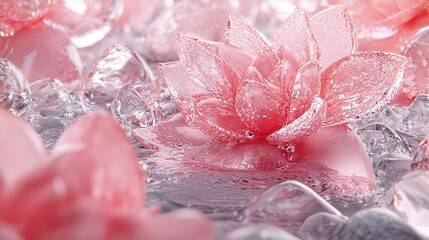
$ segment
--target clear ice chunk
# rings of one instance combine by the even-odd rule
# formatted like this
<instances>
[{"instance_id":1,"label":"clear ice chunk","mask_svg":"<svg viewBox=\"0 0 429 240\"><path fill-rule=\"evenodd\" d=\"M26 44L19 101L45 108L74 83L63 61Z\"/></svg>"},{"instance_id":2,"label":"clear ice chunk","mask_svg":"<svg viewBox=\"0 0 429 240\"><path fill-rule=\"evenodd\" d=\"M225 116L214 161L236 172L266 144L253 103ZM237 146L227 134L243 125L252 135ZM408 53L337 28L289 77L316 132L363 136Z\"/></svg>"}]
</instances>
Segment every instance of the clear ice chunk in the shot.
<instances>
[{"instance_id":1,"label":"clear ice chunk","mask_svg":"<svg viewBox=\"0 0 429 240\"><path fill-rule=\"evenodd\" d=\"M415 170L403 176L400 181L390 189L386 196L385 203L387 207L399 215L406 221L415 228L417 232L421 234L425 238L429 238L429 226L428 222L429 216L429 171L418 169L420 170Z\"/></svg>"},{"instance_id":2,"label":"clear ice chunk","mask_svg":"<svg viewBox=\"0 0 429 240\"><path fill-rule=\"evenodd\" d=\"M113 100L117 93L124 85L129 84L138 85L144 88L150 88L154 83L154 77L152 72L144 60L128 46L123 44L115 44L108 48L94 65L90 71L90 75L85 79L81 83L80 89L85 99L95 108L99 108L108 110Z\"/></svg>"},{"instance_id":3,"label":"clear ice chunk","mask_svg":"<svg viewBox=\"0 0 429 240\"><path fill-rule=\"evenodd\" d=\"M285 181L268 189L259 196L253 204L249 207L248 220L255 223L271 223L293 232L296 232L304 221L310 216L319 212L328 212L343 218L343 216L340 212L307 186L297 181Z\"/></svg>"},{"instance_id":4,"label":"clear ice chunk","mask_svg":"<svg viewBox=\"0 0 429 240\"><path fill-rule=\"evenodd\" d=\"M27 80L23 73L14 65L10 62L4 58L0 58L0 107L7 109L14 114L18 116L22 116L26 113L31 102L30 88Z\"/></svg>"},{"instance_id":5,"label":"clear ice chunk","mask_svg":"<svg viewBox=\"0 0 429 240\"><path fill-rule=\"evenodd\" d=\"M122 10L122 1L118 0L81 0L77 1L73 0L58 0L57 4L50 10L44 20L45 23L53 27L64 31L69 35L72 42L79 48L93 45L104 38L111 30L113 21L119 17Z\"/></svg>"},{"instance_id":6,"label":"clear ice chunk","mask_svg":"<svg viewBox=\"0 0 429 240\"><path fill-rule=\"evenodd\" d=\"M163 117L162 110L157 105L157 103L149 102L146 98L142 96L136 88L129 84L127 84L119 90L110 108L110 112L119 120L122 126L126 131L129 135L135 128L143 128L155 125L161 121Z\"/></svg>"},{"instance_id":7,"label":"clear ice chunk","mask_svg":"<svg viewBox=\"0 0 429 240\"><path fill-rule=\"evenodd\" d=\"M357 133L367 150L371 160L378 186L384 189L390 188L400 177L411 169L412 159L412 154L404 142L402 137L392 129L384 124L380 123L372 123L358 130Z\"/></svg>"},{"instance_id":8,"label":"clear ice chunk","mask_svg":"<svg viewBox=\"0 0 429 240\"><path fill-rule=\"evenodd\" d=\"M300 236L307 240L330 240L335 239L336 235L345 223L346 221L345 219L335 215L323 212L319 212L307 218L301 227L299 233Z\"/></svg>"},{"instance_id":9,"label":"clear ice chunk","mask_svg":"<svg viewBox=\"0 0 429 240\"><path fill-rule=\"evenodd\" d=\"M415 240L420 239L419 235L407 224L396 215L387 209L377 208L367 209L358 212L345 223L334 239L362 240L360 239L373 240L387 239L392 240Z\"/></svg>"},{"instance_id":10,"label":"clear ice chunk","mask_svg":"<svg viewBox=\"0 0 429 240\"><path fill-rule=\"evenodd\" d=\"M26 119L35 129L42 138L47 149L52 149L53 146L58 138L67 127L85 113L89 112L88 108L79 94L73 91L68 90L61 81L51 78L45 78L32 83L30 87L32 94L32 104Z\"/></svg>"},{"instance_id":11,"label":"clear ice chunk","mask_svg":"<svg viewBox=\"0 0 429 240\"><path fill-rule=\"evenodd\" d=\"M413 162L412 166L414 170L415 169L421 168L427 170L429 170L429 134L418 146L414 156L413 158Z\"/></svg>"},{"instance_id":12,"label":"clear ice chunk","mask_svg":"<svg viewBox=\"0 0 429 240\"><path fill-rule=\"evenodd\" d=\"M268 225L262 225L253 225L242 227L229 233L226 238L228 240L298 240L301 239L288 232L280 228L274 226Z\"/></svg>"}]
</instances>

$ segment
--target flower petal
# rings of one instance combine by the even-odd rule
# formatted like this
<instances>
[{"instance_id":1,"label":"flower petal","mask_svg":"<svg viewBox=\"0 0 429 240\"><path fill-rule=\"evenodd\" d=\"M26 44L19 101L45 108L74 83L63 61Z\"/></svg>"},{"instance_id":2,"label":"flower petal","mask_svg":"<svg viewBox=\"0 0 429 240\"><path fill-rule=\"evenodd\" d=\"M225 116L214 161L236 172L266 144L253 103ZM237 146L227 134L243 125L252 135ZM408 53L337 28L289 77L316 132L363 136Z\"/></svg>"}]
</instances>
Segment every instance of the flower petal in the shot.
<instances>
[{"instance_id":1,"label":"flower petal","mask_svg":"<svg viewBox=\"0 0 429 240\"><path fill-rule=\"evenodd\" d=\"M45 162L47 155L44 147L40 139L35 131L21 119L2 109L0 109L0 130L1 134L0 139L0 144L1 148L0 155L0 175L2 178L2 185L6 186L14 183L19 179L38 168Z\"/></svg>"},{"instance_id":2,"label":"flower petal","mask_svg":"<svg viewBox=\"0 0 429 240\"><path fill-rule=\"evenodd\" d=\"M326 105L322 98L316 97L307 111L298 118L289 124L281 128L281 129L270 135L266 138L269 143L278 145L283 144L294 142L299 142L303 140L309 136L315 133L322 127L323 121L325 114L326 109Z\"/></svg>"},{"instance_id":3,"label":"flower petal","mask_svg":"<svg viewBox=\"0 0 429 240\"><path fill-rule=\"evenodd\" d=\"M363 117L376 111L391 99L401 86L407 61L405 57L395 54L380 52L361 52L341 59L332 65L322 73L322 82L321 97L327 102L327 113L324 125L329 125L345 123L357 118Z\"/></svg>"},{"instance_id":4,"label":"flower petal","mask_svg":"<svg viewBox=\"0 0 429 240\"><path fill-rule=\"evenodd\" d=\"M205 133L221 141L247 141L254 136L248 134L248 129L240 119L235 109L235 105L231 102L226 101L223 99L208 96L195 104L195 115L191 122L193 125Z\"/></svg>"},{"instance_id":5,"label":"flower petal","mask_svg":"<svg viewBox=\"0 0 429 240\"><path fill-rule=\"evenodd\" d=\"M304 154L306 159L310 164L314 165L318 163L325 165L337 171L341 175L346 176L365 177L374 183L374 174L368 154L363 144L357 135L345 125L338 125L336 126L324 127L314 135L309 137L303 142L296 146L296 152L300 152Z\"/></svg>"},{"instance_id":6,"label":"flower petal","mask_svg":"<svg viewBox=\"0 0 429 240\"><path fill-rule=\"evenodd\" d=\"M281 91L279 91L285 111L289 111L290 103L292 99L292 95L295 82L296 75L296 71L294 67L288 59L283 59L274 69L267 78L268 82L277 87ZM274 89L276 88L271 87Z\"/></svg>"},{"instance_id":7,"label":"flower petal","mask_svg":"<svg viewBox=\"0 0 429 240\"><path fill-rule=\"evenodd\" d=\"M321 59L321 67L323 71L325 69L330 65L336 61L355 52L357 48L357 35L354 29L350 18L344 6L342 5L338 5L320 12L311 18L310 21L311 28L314 36L320 49Z\"/></svg>"},{"instance_id":8,"label":"flower petal","mask_svg":"<svg viewBox=\"0 0 429 240\"><path fill-rule=\"evenodd\" d=\"M87 166L95 165L93 171L87 176L80 174L82 178L87 178L92 197L104 203L118 207L122 207L134 209L138 209L144 206L145 194L144 190L145 186L141 170L138 164L136 155L125 133L116 120L108 112L97 112L90 115L86 115L64 132L56 144L53 154L61 156L63 149L67 149L71 146L81 146L85 148L67 161L67 158L58 163L59 170L66 171L73 169L77 172L82 171ZM72 180L65 179L65 184Z\"/></svg>"},{"instance_id":9,"label":"flower petal","mask_svg":"<svg viewBox=\"0 0 429 240\"><path fill-rule=\"evenodd\" d=\"M226 98L233 98L232 85L229 81L228 74L228 68L226 68L224 63L220 57L219 50L219 43L209 42L194 38L179 35L177 40L178 46L178 52L181 63L188 73L190 77L203 84L208 92L221 95Z\"/></svg>"},{"instance_id":10,"label":"flower petal","mask_svg":"<svg viewBox=\"0 0 429 240\"><path fill-rule=\"evenodd\" d=\"M293 87L292 99L290 105L290 111L288 117L288 123L293 121L304 113L310 106L314 98L319 95L321 86L320 79L319 66L313 62L309 62L301 67L297 72L295 80Z\"/></svg>"},{"instance_id":11,"label":"flower petal","mask_svg":"<svg viewBox=\"0 0 429 240\"><path fill-rule=\"evenodd\" d=\"M219 50L221 59L225 62L225 65L229 67L235 72L237 77L239 77L243 75L252 62L253 61L252 57L245 53L240 49L236 47L225 44L220 44L219 46ZM234 81L230 79L230 82L234 82ZM235 80L238 81L239 79Z\"/></svg>"},{"instance_id":12,"label":"flower petal","mask_svg":"<svg viewBox=\"0 0 429 240\"><path fill-rule=\"evenodd\" d=\"M274 52L271 47L268 47L261 50L251 64L251 66L255 67L261 74L264 78L267 78L274 69L279 61L279 60L277 56Z\"/></svg>"},{"instance_id":13,"label":"flower petal","mask_svg":"<svg viewBox=\"0 0 429 240\"><path fill-rule=\"evenodd\" d=\"M277 51L286 51L282 54L288 55L296 59L298 65L301 66L310 61L319 59L319 55L320 55L317 43L311 31L310 24L309 20L305 13L303 9L296 9L292 15L288 17L279 29L275 34L273 38L273 48Z\"/></svg>"},{"instance_id":14,"label":"flower petal","mask_svg":"<svg viewBox=\"0 0 429 240\"><path fill-rule=\"evenodd\" d=\"M284 112L282 109L281 98L273 91L265 85L251 79L249 79L244 81L244 83L238 91L235 103L235 107L242 122L246 124L254 133L268 134L278 129L282 126L284 117Z\"/></svg>"},{"instance_id":15,"label":"flower petal","mask_svg":"<svg viewBox=\"0 0 429 240\"><path fill-rule=\"evenodd\" d=\"M262 34L257 31L254 27L244 20L238 17L229 17L228 24L226 32L226 43L237 47L253 57L257 56L259 52L265 48L269 47L268 41L264 38Z\"/></svg>"},{"instance_id":16,"label":"flower petal","mask_svg":"<svg viewBox=\"0 0 429 240\"><path fill-rule=\"evenodd\" d=\"M173 98L180 109L184 112L188 112L187 109L193 108L193 99L197 98L201 96L209 94L209 93L205 86L202 82L195 78L191 78L183 67L180 62L170 62L172 63L159 64L159 69L162 76L165 84L170 92Z\"/></svg>"},{"instance_id":17,"label":"flower petal","mask_svg":"<svg viewBox=\"0 0 429 240\"><path fill-rule=\"evenodd\" d=\"M206 144L206 143L212 141L209 137L195 127L188 125L181 114L175 114L170 117L162 122L152 127L136 129L133 133L133 136L143 145L149 148L156 149L181 149L190 146L195 147Z\"/></svg>"}]
</instances>

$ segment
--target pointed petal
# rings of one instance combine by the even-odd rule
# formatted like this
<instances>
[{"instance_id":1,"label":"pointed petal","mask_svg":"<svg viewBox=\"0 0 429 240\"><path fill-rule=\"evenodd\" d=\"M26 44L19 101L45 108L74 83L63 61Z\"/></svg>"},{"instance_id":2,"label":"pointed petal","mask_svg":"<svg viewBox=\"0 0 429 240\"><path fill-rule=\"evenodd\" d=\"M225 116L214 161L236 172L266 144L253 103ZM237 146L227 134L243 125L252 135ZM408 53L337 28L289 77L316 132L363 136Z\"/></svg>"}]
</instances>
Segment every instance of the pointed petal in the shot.
<instances>
[{"instance_id":1,"label":"pointed petal","mask_svg":"<svg viewBox=\"0 0 429 240\"><path fill-rule=\"evenodd\" d=\"M245 72L252 62L253 61L252 57L245 53L240 49L236 47L227 45L228 44L220 44L220 48L219 48L221 59L225 62L226 66L228 66L235 72L237 77L241 77Z\"/></svg>"},{"instance_id":2,"label":"pointed petal","mask_svg":"<svg viewBox=\"0 0 429 240\"><path fill-rule=\"evenodd\" d=\"M164 82L176 103L177 105L183 112L188 113L193 106L194 99L204 95L210 94L206 87L202 82L195 78L191 78L183 67L181 63L178 61L176 62L167 63L163 64L159 64L159 69Z\"/></svg>"},{"instance_id":3,"label":"pointed petal","mask_svg":"<svg viewBox=\"0 0 429 240\"><path fill-rule=\"evenodd\" d=\"M133 136L144 146L149 148L162 150L163 149L182 149L185 147L195 147L206 144L206 143L211 141L211 138L206 135L195 127L188 125L181 114L175 114L170 117L162 122L152 127L136 129L133 133Z\"/></svg>"},{"instance_id":4,"label":"pointed petal","mask_svg":"<svg viewBox=\"0 0 429 240\"><path fill-rule=\"evenodd\" d=\"M293 121L304 113L310 106L314 98L319 95L321 86L320 79L319 66L313 62L309 62L298 70L295 81L293 87L292 99L290 105L290 111L288 117L288 123Z\"/></svg>"},{"instance_id":5,"label":"pointed petal","mask_svg":"<svg viewBox=\"0 0 429 240\"><path fill-rule=\"evenodd\" d=\"M273 48L277 51L281 50L286 52L284 54L288 55L294 58L298 64L301 66L310 61L319 59L319 50L315 39L311 31L310 23L303 9L296 9L292 15L288 17L279 29L275 34L273 38Z\"/></svg>"},{"instance_id":6,"label":"pointed petal","mask_svg":"<svg viewBox=\"0 0 429 240\"><path fill-rule=\"evenodd\" d=\"M239 17L229 17L228 24L226 32L226 43L237 47L253 57L257 56L259 52L268 47L269 45L261 33L260 33L247 22Z\"/></svg>"},{"instance_id":7,"label":"pointed petal","mask_svg":"<svg viewBox=\"0 0 429 240\"><path fill-rule=\"evenodd\" d=\"M355 52L357 48L357 36L347 11L343 5L338 5L320 12L311 18L310 21L311 28L314 36L320 49L321 59L321 67L323 71L325 69L330 65L336 61Z\"/></svg>"},{"instance_id":8,"label":"pointed petal","mask_svg":"<svg viewBox=\"0 0 429 240\"><path fill-rule=\"evenodd\" d=\"M191 123L205 133L214 138L221 141L247 141L254 136L253 135L249 135L247 126L242 122L237 114L234 103L214 97L208 97L195 104L195 116Z\"/></svg>"},{"instance_id":9,"label":"pointed petal","mask_svg":"<svg viewBox=\"0 0 429 240\"><path fill-rule=\"evenodd\" d=\"M272 144L284 144L294 142L298 142L303 140L309 136L315 133L322 127L323 121L325 114L326 109L326 105L322 98L316 97L313 101L311 105L305 113L304 113L298 118L289 124L284 126L279 130L272 134L267 137L267 141Z\"/></svg>"},{"instance_id":10,"label":"pointed petal","mask_svg":"<svg viewBox=\"0 0 429 240\"><path fill-rule=\"evenodd\" d=\"M254 133L268 134L278 129L282 126L284 117L284 111L280 110L282 106L281 102L281 98L265 85L261 84L262 83L250 80L245 80L243 85L239 90L236 97L235 106L238 114L242 122L245 123Z\"/></svg>"},{"instance_id":11,"label":"pointed petal","mask_svg":"<svg viewBox=\"0 0 429 240\"><path fill-rule=\"evenodd\" d=\"M45 150L40 138L34 130L21 119L2 109L0 109L0 144L1 148L0 155L0 175L2 178L2 185L7 186L14 183L31 172L43 165L47 157Z\"/></svg>"},{"instance_id":12,"label":"pointed petal","mask_svg":"<svg viewBox=\"0 0 429 240\"><path fill-rule=\"evenodd\" d=\"M280 89L281 98L282 103L284 107L285 111L289 111L290 103L292 99L292 95L295 82L296 75L296 71L294 67L288 59L283 59L274 69L270 74L267 80L272 84Z\"/></svg>"},{"instance_id":13,"label":"pointed petal","mask_svg":"<svg viewBox=\"0 0 429 240\"><path fill-rule=\"evenodd\" d=\"M212 93L221 95L226 98L232 98L233 95L231 83L229 82L227 70L224 63L220 57L219 52L219 43L215 43L179 35L177 40L179 57L182 64L188 73L190 77L195 79L200 82L205 86L206 90Z\"/></svg>"},{"instance_id":14,"label":"pointed petal","mask_svg":"<svg viewBox=\"0 0 429 240\"><path fill-rule=\"evenodd\" d=\"M322 82L321 97L327 102L327 112L325 122L326 125L330 125L344 123L370 114L376 111L385 104L392 99L401 86L407 61L405 57L395 54L380 52L361 52L342 59L331 65L322 75Z\"/></svg>"},{"instance_id":15,"label":"pointed petal","mask_svg":"<svg viewBox=\"0 0 429 240\"><path fill-rule=\"evenodd\" d=\"M137 161L137 157L125 133L116 120L108 112L97 112L83 117L64 132L58 141L52 154L61 154L62 151L70 146L83 146L85 149L70 162L65 161L63 164L71 164L67 167L76 169L77 172L88 164L93 164L97 166L89 176L81 176L89 178L87 183L92 190L92 197L106 204L116 206L136 209L140 208L144 205L145 195L144 191L145 185L143 178L142 173Z\"/></svg>"}]
</instances>

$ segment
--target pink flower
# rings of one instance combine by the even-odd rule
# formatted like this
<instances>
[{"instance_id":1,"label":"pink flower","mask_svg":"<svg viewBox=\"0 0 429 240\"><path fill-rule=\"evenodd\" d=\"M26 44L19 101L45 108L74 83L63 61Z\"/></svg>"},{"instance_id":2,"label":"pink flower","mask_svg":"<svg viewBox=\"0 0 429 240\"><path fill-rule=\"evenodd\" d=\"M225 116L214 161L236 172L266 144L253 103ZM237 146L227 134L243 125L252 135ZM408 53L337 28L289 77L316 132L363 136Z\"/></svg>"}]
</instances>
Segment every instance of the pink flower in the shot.
<instances>
[{"instance_id":1,"label":"pink flower","mask_svg":"<svg viewBox=\"0 0 429 240\"><path fill-rule=\"evenodd\" d=\"M120 126L109 114L101 112L83 117L66 131L59 140L51 154L46 153L40 140L32 129L21 120L7 112L0 110L0 143L2 147L0 154L0 239L147 239L151 240L172 239L213 239L212 229L209 221L202 215L191 210L185 210L159 215L156 208L145 209L145 182L137 161L137 156Z\"/></svg>"},{"instance_id":2,"label":"pink flower","mask_svg":"<svg viewBox=\"0 0 429 240\"><path fill-rule=\"evenodd\" d=\"M381 52L355 52L357 45L353 28L344 7L337 6L319 13L309 20L303 11L298 9L285 22L275 35L272 44L242 19L233 17L229 19L226 35L226 43L218 43L182 36L178 37L179 55L180 61L161 65L160 69L168 88L187 121L208 135L222 141L250 142L262 138L275 145L298 142L315 133L323 126L343 124L376 111L381 106L391 99L401 85L406 59L398 55Z\"/></svg>"},{"instance_id":3,"label":"pink flower","mask_svg":"<svg viewBox=\"0 0 429 240\"><path fill-rule=\"evenodd\" d=\"M152 128L136 130L135 135L144 145L163 150L177 148L175 145L192 147L182 149L193 157L223 166L243 168L255 168L271 166L279 161L286 161L285 153L290 145L298 149L299 144L310 141L314 135L319 145L324 141L316 137L318 131L329 126L343 124L372 113L392 98L401 85L406 61L404 57L394 54L382 52L356 52L357 44L352 24L343 6L336 6L319 13L309 19L301 8L297 10L282 24L271 43L244 20L234 17L229 18L225 43L211 42L180 35L178 39L178 52L180 61L159 65L165 83L190 127L186 127L177 116ZM362 171L354 175L373 178L366 153L351 154L348 158L354 154L358 156L356 163ZM340 135L347 135L350 142L359 141L355 136L345 132L345 128L335 128L334 132ZM354 174L338 165L334 169L347 175ZM166 139L161 136L170 134ZM204 149L203 154L197 147ZM357 144L354 149L361 149ZM333 145L333 152L337 151Z\"/></svg>"}]
</instances>

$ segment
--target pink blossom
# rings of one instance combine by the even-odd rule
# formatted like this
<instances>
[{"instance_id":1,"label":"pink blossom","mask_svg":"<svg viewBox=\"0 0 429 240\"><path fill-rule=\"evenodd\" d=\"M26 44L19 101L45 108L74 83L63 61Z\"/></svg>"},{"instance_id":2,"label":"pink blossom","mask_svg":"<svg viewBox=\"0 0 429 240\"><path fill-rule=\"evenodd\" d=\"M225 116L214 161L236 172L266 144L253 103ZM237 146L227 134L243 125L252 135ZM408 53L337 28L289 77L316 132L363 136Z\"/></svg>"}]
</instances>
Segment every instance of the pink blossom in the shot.
<instances>
[{"instance_id":1,"label":"pink blossom","mask_svg":"<svg viewBox=\"0 0 429 240\"><path fill-rule=\"evenodd\" d=\"M219 152L208 153L204 158L216 161L239 162L244 156L238 157L249 147L260 154L250 161L271 161L282 158L282 153L275 149L304 142L321 129L329 126L344 124L372 113L391 99L398 90L402 82L406 61L404 57L394 54L382 52L356 52L357 44L354 30L344 6L336 6L319 13L309 19L302 9L297 9L283 24L270 42L261 34L245 21L236 17L229 17L225 43L211 42L181 35L177 38L179 61L160 65L160 69L165 82L187 122L195 131L185 127L178 120L170 121L148 129L137 130L135 134L143 144L160 149L172 147L161 137L164 131L169 133L177 131L172 140L182 145L194 145L205 141L204 137L232 145L224 157L219 157ZM363 175L370 177L371 173L365 170ZM366 158L364 153L361 157L363 165ZM231 166L235 164L220 164Z\"/></svg>"},{"instance_id":2,"label":"pink blossom","mask_svg":"<svg viewBox=\"0 0 429 240\"><path fill-rule=\"evenodd\" d=\"M137 156L120 126L109 114L100 112L85 116L73 125L62 135L52 153L46 153L40 140L34 131L21 120L7 112L0 110L0 128L3 133L0 138L2 149L0 153L0 219L0 239L147 239L151 240L172 239L213 239L213 232L209 221L199 213L191 210L185 210L159 215L157 208L145 209L145 182L137 161Z\"/></svg>"},{"instance_id":3,"label":"pink blossom","mask_svg":"<svg viewBox=\"0 0 429 240\"><path fill-rule=\"evenodd\" d=\"M272 44L244 20L234 17L229 19L225 43L210 42L180 35L178 41L180 61L161 65L160 69L169 90L188 122L207 134L221 141L251 141L262 138L273 144L284 144L299 141L314 133L323 126L346 123L375 111L382 105L391 99L400 86L407 60L399 55L381 52L355 52L357 44L353 28L344 7L338 6L319 13L309 20L302 10L297 10L284 23L275 35Z\"/></svg>"}]
</instances>

